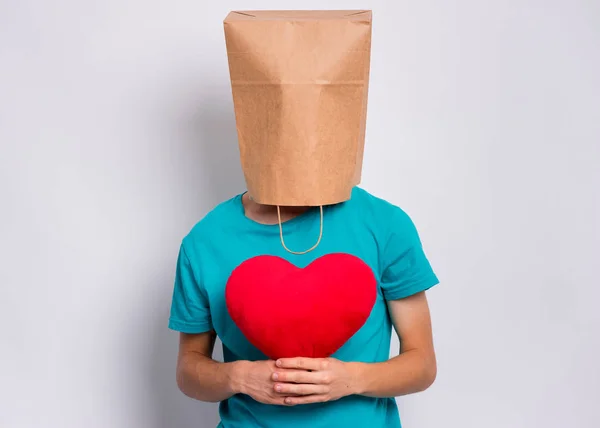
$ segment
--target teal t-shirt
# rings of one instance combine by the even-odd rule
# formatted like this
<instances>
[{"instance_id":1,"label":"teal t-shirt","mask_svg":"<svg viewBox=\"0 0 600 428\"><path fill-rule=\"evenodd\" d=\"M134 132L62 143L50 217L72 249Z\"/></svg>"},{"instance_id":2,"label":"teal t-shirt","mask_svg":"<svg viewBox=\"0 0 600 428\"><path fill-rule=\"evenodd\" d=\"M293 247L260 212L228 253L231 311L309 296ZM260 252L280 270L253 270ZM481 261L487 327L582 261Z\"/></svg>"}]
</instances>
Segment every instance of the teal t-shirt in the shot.
<instances>
[{"instance_id":1,"label":"teal t-shirt","mask_svg":"<svg viewBox=\"0 0 600 428\"><path fill-rule=\"evenodd\" d=\"M332 357L345 361L376 362L386 361L389 357L392 328L386 302L407 297L435 286L438 281L423 250L416 228L407 214L399 208L356 187L349 201L325 207L322 240L315 250L303 255L294 255L284 249L280 241L279 226L259 224L245 216L241 194L219 205L202 219L183 240L179 255L169 325L171 329L186 333L199 333L214 330L222 341L224 361L267 359L264 355L245 338L228 313L225 297L226 284L233 270L246 260L261 255L279 256L302 269L321 256L333 253L346 253L358 257L371 268L377 281L377 297L367 321ZM333 402L288 407L260 404L247 395L239 394L220 404L221 426L225 428L261 427L266 428L328 428L401 427L395 399L349 396ZM303 250L311 247L319 236L320 220L319 209L315 208L283 224L285 243L291 250Z\"/></svg>"}]
</instances>

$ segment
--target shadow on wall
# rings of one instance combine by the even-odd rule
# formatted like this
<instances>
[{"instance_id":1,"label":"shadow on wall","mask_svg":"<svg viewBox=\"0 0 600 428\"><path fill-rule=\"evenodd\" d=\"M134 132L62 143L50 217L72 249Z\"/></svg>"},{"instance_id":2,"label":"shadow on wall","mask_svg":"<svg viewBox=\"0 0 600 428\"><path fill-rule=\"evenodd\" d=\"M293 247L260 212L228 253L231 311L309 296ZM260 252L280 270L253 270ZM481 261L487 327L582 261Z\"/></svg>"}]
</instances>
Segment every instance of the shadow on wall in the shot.
<instances>
[{"instance_id":1,"label":"shadow on wall","mask_svg":"<svg viewBox=\"0 0 600 428\"><path fill-rule=\"evenodd\" d=\"M202 196L203 202L211 204L210 208L223 201L239 193L245 189L245 183L241 169L234 114L230 90L228 86L227 89L219 92L213 96L203 99L198 107L197 113L189 127L191 134L187 138L197 146L190 151L198 153L198 164L201 169L200 185L204 192Z\"/></svg>"},{"instance_id":2,"label":"shadow on wall","mask_svg":"<svg viewBox=\"0 0 600 428\"><path fill-rule=\"evenodd\" d=\"M168 143L178 145L170 172L178 181L185 174L185 189L193 203L190 209L198 218L217 204L242 191L245 187L240 165L234 116L229 89L205 87L201 92L209 94L190 101L185 112L185 105L174 108L181 114L173 119L173 135L178 136L180 141ZM158 309L152 316L150 349L145 361L149 402L153 416L144 418L152 423L148 428L215 428L219 422L217 405L204 403L186 397L177 388L175 377L175 368L178 344L178 333L168 330L167 325L173 280L170 269L168 275L158 275L170 286L153 286L153 290L161 290L156 300ZM217 342L215 349L215 359L222 360L221 343Z\"/></svg>"}]
</instances>

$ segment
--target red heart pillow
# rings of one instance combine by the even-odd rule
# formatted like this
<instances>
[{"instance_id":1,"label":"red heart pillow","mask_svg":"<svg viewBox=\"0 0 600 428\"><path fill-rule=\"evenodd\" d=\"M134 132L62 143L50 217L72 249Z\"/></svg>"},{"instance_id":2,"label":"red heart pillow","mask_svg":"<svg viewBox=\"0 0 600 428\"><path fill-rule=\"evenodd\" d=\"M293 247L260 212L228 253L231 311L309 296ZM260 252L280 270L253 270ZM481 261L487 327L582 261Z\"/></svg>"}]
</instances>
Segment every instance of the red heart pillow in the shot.
<instances>
[{"instance_id":1,"label":"red heart pillow","mask_svg":"<svg viewBox=\"0 0 600 428\"><path fill-rule=\"evenodd\" d=\"M286 357L328 357L336 351L363 326L370 314L377 296L377 282L371 268L358 258L348 254L337 253L320 257L302 270L282 258L271 256L259 256L246 260L233 271L226 285L226 303L230 316L249 341L268 357L274 359Z\"/></svg>"}]
</instances>

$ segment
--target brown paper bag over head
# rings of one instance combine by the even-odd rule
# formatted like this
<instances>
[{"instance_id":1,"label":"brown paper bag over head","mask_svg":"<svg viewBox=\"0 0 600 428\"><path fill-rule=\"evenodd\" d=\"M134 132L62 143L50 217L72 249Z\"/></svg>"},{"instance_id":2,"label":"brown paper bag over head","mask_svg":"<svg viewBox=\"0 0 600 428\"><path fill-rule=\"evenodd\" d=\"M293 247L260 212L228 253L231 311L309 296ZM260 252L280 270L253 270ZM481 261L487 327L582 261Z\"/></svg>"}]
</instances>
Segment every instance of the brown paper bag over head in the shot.
<instances>
[{"instance_id":1,"label":"brown paper bag over head","mask_svg":"<svg viewBox=\"0 0 600 428\"><path fill-rule=\"evenodd\" d=\"M283 206L322 206L349 200L353 187L360 182L364 147L371 40L371 11L245 11L230 13L224 21L225 35L242 167L250 196L258 203Z\"/></svg>"}]
</instances>

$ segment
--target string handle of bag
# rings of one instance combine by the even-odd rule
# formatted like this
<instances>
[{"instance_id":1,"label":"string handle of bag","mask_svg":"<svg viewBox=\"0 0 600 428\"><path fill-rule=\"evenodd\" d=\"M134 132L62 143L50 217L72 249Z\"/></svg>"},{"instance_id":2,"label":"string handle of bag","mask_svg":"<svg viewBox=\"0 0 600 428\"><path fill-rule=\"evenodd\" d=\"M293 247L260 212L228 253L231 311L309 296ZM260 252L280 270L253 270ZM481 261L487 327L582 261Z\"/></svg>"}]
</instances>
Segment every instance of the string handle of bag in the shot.
<instances>
[{"instance_id":1,"label":"string handle of bag","mask_svg":"<svg viewBox=\"0 0 600 428\"><path fill-rule=\"evenodd\" d=\"M317 248L321 241L323 233L323 205L320 206L320 230L317 242L310 248L306 250L302 251L293 251L289 249L286 245L284 240L282 223L281 218L280 207L281 206L277 205L278 222L280 234L280 240L283 247L286 251L292 254L297 255L301 255L306 254L312 251Z\"/></svg>"}]
</instances>

